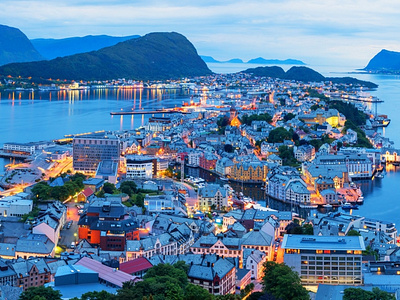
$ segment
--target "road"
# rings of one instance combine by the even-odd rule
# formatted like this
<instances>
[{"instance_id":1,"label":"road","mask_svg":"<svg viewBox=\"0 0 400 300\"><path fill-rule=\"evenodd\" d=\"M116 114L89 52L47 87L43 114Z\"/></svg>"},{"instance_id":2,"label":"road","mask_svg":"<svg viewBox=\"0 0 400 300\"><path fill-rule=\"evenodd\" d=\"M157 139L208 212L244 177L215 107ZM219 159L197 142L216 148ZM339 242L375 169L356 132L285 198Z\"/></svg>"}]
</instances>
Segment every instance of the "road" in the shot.
<instances>
[{"instance_id":1,"label":"road","mask_svg":"<svg viewBox=\"0 0 400 300\"><path fill-rule=\"evenodd\" d=\"M179 182L175 182L176 185L180 186L186 190L187 191L186 202L188 206L189 207L193 209L193 208L197 206L198 198L197 193L194 189L193 187L186 183Z\"/></svg>"},{"instance_id":2,"label":"road","mask_svg":"<svg viewBox=\"0 0 400 300\"><path fill-rule=\"evenodd\" d=\"M63 227L65 228L61 230L60 235L60 239L59 244L67 246L69 249L72 242L77 242L78 240L78 223L79 219L78 208L75 206L78 204L73 201L70 201L66 203L67 209L67 225L69 221L73 222L70 228L68 230L66 226Z\"/></svg>"}]
</instances>

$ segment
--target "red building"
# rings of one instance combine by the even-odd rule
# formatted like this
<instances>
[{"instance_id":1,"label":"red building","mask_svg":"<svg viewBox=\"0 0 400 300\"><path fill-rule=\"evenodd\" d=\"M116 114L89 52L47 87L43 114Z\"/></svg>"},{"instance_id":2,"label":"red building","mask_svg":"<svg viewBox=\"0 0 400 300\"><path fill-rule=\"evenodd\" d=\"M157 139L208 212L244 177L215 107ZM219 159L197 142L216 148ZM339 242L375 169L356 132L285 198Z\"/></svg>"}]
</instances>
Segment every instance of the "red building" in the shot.
<instances>
[{"instance_id":1,"label":"red building","mask_svg":"<svg viewBox=\"0 0 400 300\"><path fill-rule=\"evenodd\" d=\"M153 265L144 257L140 257L133 260L120 264L120 265L119 269L124 272L142 278L148 269L150 269Z\"/></svg>"},{"instance_id":2,"label":"red building","mask_svg":"<svg viewBox=\"0 0 400 300\"><path fill-rule=\"evenodd\" d=\"M101 249L109 251L124 251L125 249L126 240L139 240L139 232L137 222L125 213L125 206L119 201L115 200L109 201L105 201L102 199L94 199L89 205L85 214L81 215L80 219L78 223L79 229L78 228L79 239L86 239L89 243L99 245Z\"/></svg>"},{"instance_id":3,"label":"red building","mask_svg":"<svg viewBox=\"0 0 400 300\"><path fill-rule=\"evenodd\" d=\"M207 153L206 151L199 159L199 166L204 169L209 170L215 169L216 163L218 159L218 157L211 153Z\"/></svg>"}]
</instances>

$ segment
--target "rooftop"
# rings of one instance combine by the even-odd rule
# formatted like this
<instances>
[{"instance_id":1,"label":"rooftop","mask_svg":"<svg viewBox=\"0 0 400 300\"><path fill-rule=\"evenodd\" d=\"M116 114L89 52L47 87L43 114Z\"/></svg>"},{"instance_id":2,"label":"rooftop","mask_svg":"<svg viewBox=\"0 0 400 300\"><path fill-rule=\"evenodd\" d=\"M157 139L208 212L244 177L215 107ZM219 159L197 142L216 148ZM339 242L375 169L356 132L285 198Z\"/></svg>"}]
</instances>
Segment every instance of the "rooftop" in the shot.
<instances>
[{"instance_id":1,"label":"rooftop","mask_svg":"<svg viewBox=\"0 0 400 300\"><path fill-rule=\"evenodd\" d=\"M313 250L344 250L342 251L351 250L365 250L365 246L362 237L358 236L320 236L298 235L293 235L285 235L283 239L282 246L283 249L290 249Z\"/></svg>"}]
</instances>

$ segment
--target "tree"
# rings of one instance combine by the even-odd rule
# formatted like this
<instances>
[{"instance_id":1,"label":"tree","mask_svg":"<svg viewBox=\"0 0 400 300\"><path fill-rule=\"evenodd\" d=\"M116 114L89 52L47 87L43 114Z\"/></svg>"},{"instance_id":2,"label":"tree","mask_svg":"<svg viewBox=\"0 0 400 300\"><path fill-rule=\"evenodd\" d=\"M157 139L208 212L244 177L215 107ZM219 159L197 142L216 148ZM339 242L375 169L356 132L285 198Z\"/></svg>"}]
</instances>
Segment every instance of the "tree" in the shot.
<instances>
[{"instance_id":1,"label":"tree","mask_svg":"<svg viewBox=\"0 0 400 300\"><path fill-rule=\"evenodd\" d=\"M125 181L121 183L119 190L123 193L127 194L127 195L131 196L135 193L137 192L137 185L132 181Z\"/></svg>"},{"instance_id":2,"label":"tree","mask_svg":"<svg viewBox=\"0 0 400 300\"><path fill-rule=\"evenodd\" d=\"M224 147L224 151L229 153L233 153L233 149L234 150L232 145L230 144L225 144Z\"/></svg>"},{"instance_id":3,"label":"tree","mask_svg":"<svg viewBox=\"0 0 400 300\"><path fill-rule=\"evenodd\" d=\"M104 182L103 189L104 193L111 194L113 194L118 191L117 190L114 184L107 182L105 184Z\"/></svg>"},{"instance_id":4,"label":"tree","mask_svg":"<svg viewBox=\"0 0 400 300\"><path fill-rule=\"evenodd\" d=\"M356 230L352 229L348 231L347 236L361 236L361 234Z\"/></svg>"},{"instance_id":5,"label":"tree","mask_svg":"<svg viewBox=\"0 0 400 300\"><path fill-rule=\"evenodd\" d=\"M283 263L279 263L268 261L263 264L264 268L264 274L263 281L264 291L272 295L278 299L287 300L297 300L310 299L309 295L307 291L301 284L299 275L290 268L290 267Z\"/></svg>"},{"instance_id":6,"label":"tree","mask_svg":"<svg viewBox=\"0 0 400 300\"><path fill-rule=\"evenodd\" d=\"M360 288L346 288L344 291L343 300L390 300L395 299L394 295L391 295L391 294L381 290L379 288L375 287L371 291L367 291Z\"/></svg>"},{"instance_id":7,"label":"tree","mask_svg":"<svg viewBox=\"0 0 400 300\"><path fill-rule=\"evenodd\" d=\"M61 300L61 294L60 292L55 290L50 287L38 286L40 287L31 287L20 294L19 300L29 300L38 299L43 300L41 299L50 300Z\"/></svg>"},{"instance_id":8,"label":"tree","mask_svg":"<svg viewBox=\"0 0 400 300\"><path fill-rule=\"evenodd\" d=\"M203 288L199 286L192 284L189 283L185 288L184 297L185 300L199 300L197 299L211 300L213 299L213 295Z\"/></svg>"},{"instance_id":9,"label":"tree","mask_svg":"<svg viewBox=\"0 0 400 300\"><path fill-rule=\"evenodd\" d=\"M273 129L269 134L268 138L268 142L273 143L281 143L285 140L291 140L292 136L292 134L284 128L283 127L280 127Z\"/></svg>"},{"instance_id":10,"label":"tree","mask_svg":"<svg viewBox=\"0 0 400 300\"><path fill-rule=\"evenodd\" d=\"M112 300L116 299L115 295L114 295L104 290L99 292L97 291L88 292L82 295L80 299L83 300Z\"/></svg>"},{"instance_id":11,"label":"tree","mask_svg":"<svg viewBox=\"0 0 400 300\"><path fill-rule=\"evenodd\" d=\"M293 113L289 113L284 116L284 121L286 122L294 118L295 116Z\"/></svg>"}]
</instances>

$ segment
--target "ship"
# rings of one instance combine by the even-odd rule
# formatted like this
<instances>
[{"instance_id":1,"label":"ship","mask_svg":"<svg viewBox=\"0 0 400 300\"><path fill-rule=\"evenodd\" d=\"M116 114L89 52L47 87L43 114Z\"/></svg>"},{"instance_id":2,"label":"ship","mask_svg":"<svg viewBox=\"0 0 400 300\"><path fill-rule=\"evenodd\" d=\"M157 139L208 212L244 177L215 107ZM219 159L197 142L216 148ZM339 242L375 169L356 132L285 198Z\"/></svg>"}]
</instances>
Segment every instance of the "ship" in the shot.
<instances>
[{"instance_id":1,"label":"ship","mask_svg":"<svg viewBox=\"0 0 400 300\"><path fill-rule=\"evenodd\" d=\"M386 127L390 124L391 120L389 119L387 115L379 115L373 119L371 123L373 128L382 127Z\"/></svg>"}]
</instances>

